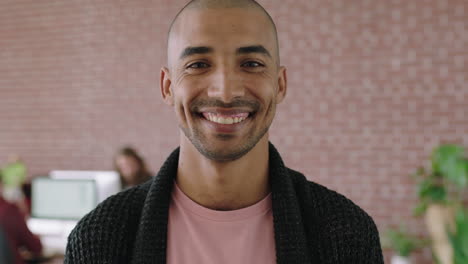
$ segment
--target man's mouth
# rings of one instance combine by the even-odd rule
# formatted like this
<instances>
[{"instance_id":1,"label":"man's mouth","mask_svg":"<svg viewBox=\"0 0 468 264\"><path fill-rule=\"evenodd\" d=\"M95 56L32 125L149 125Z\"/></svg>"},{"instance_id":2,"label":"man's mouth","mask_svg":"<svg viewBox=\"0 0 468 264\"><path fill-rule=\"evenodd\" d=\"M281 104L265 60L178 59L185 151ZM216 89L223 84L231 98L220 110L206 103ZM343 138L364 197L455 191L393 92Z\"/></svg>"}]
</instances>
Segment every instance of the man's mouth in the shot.
<instances>
[{"instance_id":1,"label":"man's mouth","mask_svg":"<svg viewBox=\"0 0 468 264\"><path fill-rule=\"evenodd\" d=\"M214 123L218 124L227 125L231 125L240 123L244 121L250 116L250 112L233 113L231 114L225 113L205 112L201 112L202 116L207 120Z\"/></svg>"}]
</instances>

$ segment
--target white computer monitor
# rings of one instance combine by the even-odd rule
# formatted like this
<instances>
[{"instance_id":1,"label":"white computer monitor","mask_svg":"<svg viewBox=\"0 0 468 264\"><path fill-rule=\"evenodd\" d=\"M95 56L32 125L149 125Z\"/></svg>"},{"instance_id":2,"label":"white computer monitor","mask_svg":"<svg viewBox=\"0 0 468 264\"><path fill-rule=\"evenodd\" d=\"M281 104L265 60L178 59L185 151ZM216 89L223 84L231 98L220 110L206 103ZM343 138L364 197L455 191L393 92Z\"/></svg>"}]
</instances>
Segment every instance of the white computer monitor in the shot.
<instances>
[{"instance_id":1,"label":"white computer monitor","mask_svg":"<svg viewBox=\"0 0 468 264\"><path fill-rule=\"evenodd\" d=\"M43 177L33 179L32 184L32 199L31 214L33 218L70 220L78 220L96 207L98 200L96 182L89 179L71 180L55 179Z\"/></svg>"},{"instance_id":2,"label":"white computer monitor","mask_svg":"<svg viewBox=\"0 0 468 264\"><path fill-rule=\"evenodd\" d=\"M97 191L98 203L102 202L108 197L120 191L122 187L121 186L120 178L117 172L113 171L85 171L63 170L55 170L50 172L49 176L54 179L88 179L96 181Z\"/></svg>"}]
</instances>

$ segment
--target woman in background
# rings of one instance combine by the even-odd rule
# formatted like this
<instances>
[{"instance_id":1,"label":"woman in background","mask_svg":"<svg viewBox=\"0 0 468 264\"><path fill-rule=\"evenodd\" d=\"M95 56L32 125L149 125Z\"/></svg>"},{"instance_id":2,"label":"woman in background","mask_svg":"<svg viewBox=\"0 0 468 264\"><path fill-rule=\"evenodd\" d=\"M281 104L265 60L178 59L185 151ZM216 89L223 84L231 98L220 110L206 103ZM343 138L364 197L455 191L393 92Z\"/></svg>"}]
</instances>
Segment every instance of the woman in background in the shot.
<instances>
[{"instance_id":1,"label":"woman in background","mask_svg":"<svg viewBox=\"0 0 468 264\"><path fill-rule=\"evenodd\" d=\"M122 185L122 189L126 189L131 187L145 182L151 178L152 174L149 172L143 159L133 148L129 147L124 147L119 151L114 160L115 170L119 173Z\"/></svg>"},{"instance_id":2,"label":"woman in background","mask_svg":"<svg viewBox=\"0 0 468 264\"><path fill-rule=\"evenodd\" d=\"M40 256L42 251L42 246L41 241L38 236L32 234L27 225L25 219L25 217L18 207L14 204L3 199L3 178L0 171L0 228L3 232L3 236L0 240L3 240L2 249L3 253L7 253L10 261L5 263L6 259L0 260L0 264L24 264L25 262L22 256L22 251L24 254L24 248L32 256ZM12 258L14 262L10 262Z\"/></svg>"}]
</instances>

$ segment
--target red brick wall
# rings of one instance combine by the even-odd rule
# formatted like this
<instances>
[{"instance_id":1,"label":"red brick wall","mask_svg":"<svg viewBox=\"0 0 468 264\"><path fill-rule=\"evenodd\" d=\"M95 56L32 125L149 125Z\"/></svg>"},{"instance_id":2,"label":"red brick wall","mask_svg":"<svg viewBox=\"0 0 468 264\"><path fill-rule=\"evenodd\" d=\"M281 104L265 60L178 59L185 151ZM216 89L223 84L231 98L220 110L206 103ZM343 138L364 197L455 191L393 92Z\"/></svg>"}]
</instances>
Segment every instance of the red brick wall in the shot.
<instances>
[{"instance_id":1,"label":"red brick wall","mask_svg":"<svg viewBox=\"0 0 468 264\"><path fill-rule=\"evenodd\" d=\"M468 5L467 0L427 0L415 1L393 0L290 0L275 1L261 0L278 24L282 63L288 67L289 89L287 98L279 107L276 119L271 130L271 139L280 150L287 165L305 173L309 179L321 183L346 195L369 212L374 218L380 230L403 222L419 233L424 233L421 220L411 217L411 210L416 201L414 182L407 176L418 166L424 164L431 149L441 142L458 142L468 147L468 89L465 83L467 77ZM31 175L42 175L53 169L111 169L111 159L116 149L124 144L130 144L141 150L153 170L157 170L167 155L178 144L177 126L171 109L161 102L158 83L160 66L165 63L165 36L169 22L185 1L153 0L115 1L111 0L53 1L0 0L0 162L4 162L9 154L19 153L28 165ZM426 257L416 257L417 263L429 263Z\"/></svg>"}]
</instances>

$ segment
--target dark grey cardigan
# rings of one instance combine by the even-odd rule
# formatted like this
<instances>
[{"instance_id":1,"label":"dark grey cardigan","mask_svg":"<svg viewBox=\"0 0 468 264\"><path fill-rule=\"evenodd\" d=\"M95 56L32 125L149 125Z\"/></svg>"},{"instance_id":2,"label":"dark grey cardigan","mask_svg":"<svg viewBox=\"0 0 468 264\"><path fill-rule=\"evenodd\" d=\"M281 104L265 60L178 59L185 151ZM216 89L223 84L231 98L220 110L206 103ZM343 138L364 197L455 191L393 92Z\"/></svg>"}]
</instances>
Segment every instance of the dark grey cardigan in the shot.
<instances>
[{"instance_id":1,"label":"dark grey cardigan","mask_svg":"<svg viewBox=\"0 0 468 264\"><path fill-rule=\"evenodd\" d=\"M361 209L347 198L318 184L309 181L300 173L285 167L277 150L270 143L269 152L269 168L272 197L277 263L284 264L302 264L306 263L329 264L382 264L383 260L377 229L372 219ZM153 180L144 184L119 193L106 200L90 213L83 218L69 236L65 259L66 264L111 263L166 263L166 249L168 212L172 188L178 165L179 149L176 149L169 157Z\"/></svg>"}]
</instances>

